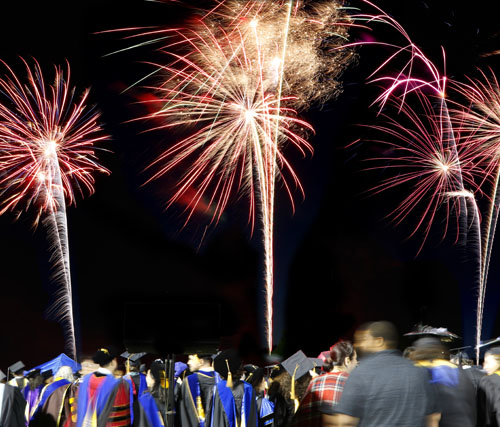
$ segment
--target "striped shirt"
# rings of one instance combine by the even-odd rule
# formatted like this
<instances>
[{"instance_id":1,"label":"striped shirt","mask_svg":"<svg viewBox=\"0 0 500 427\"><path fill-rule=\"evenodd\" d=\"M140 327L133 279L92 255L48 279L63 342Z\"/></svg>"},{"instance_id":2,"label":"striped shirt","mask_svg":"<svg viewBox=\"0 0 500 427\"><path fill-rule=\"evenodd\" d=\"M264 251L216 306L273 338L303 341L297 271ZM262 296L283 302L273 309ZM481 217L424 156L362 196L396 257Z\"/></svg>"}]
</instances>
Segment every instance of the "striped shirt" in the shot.
<instances>
[{"instance_id":1,"label":"striped shirt","mask_svg":"<svg viewBox=\"0 0 500 427\"><path fill-rule=\"evenodd\" d=\"M331 372L316 377L311 381L296 413L293 418L291 425L297 427L322 427L322 412L331 413L333 408L339 402L344 386L345 382L349 375L347 372Z\"/></svg>"}]
</instances>

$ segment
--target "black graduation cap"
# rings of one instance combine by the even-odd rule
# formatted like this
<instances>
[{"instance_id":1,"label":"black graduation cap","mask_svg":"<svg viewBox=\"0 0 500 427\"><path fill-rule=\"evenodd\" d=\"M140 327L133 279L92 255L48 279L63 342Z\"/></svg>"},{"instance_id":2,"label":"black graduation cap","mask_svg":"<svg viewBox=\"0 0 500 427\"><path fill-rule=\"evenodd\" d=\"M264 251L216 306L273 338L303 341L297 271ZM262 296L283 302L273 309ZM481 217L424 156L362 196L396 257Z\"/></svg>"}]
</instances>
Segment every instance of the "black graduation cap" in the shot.
<instances>
[{"instance_id":1,"label":"black graduation cap","mask_svg":"<svg viewBox=\"0 0 500 427\"><path fill-rule=\"evenodd\" d=\"M420 325L422 324L416 325L414 330L403 335L415 338L433 337L438 339L443 342L451 342L452 340L460 338L459 336L447 330L447 328L441 327L436 328L428 325Z\"/></svg>"},{"instance_id":2,"label":"black graduation cap","mask_svg":"<svg viewBox=\"0 0 500 427\"><path fill-rule=\"evenodd\" d=\"M6 375L4 374L2 370L0 370L0 381L3 381L6 377Z\"/></svg>"},{"instance_id":3,"label":"black graduation cap","mask_svg":"<svg viewBox=\"0 0 500 427\"><path fill-rule=\"evenodd\" d=\"M234 374L238 371L241 365L241 359L235 349L229 349L221 352L215 357L214 362L214 369L224 378L228 378L229 373Z\"/></svg>"},{"instance_id":4,"label":"black graduation cap","mask_svg":"<svg viewBox=\"0 0 500 427\"><path fill-rule=\"evenodd\" d=\"M33 369L26 373L25 378L28 379L32 379L36 377L41 374L41 373L40 369Z\"/></svg>"},{"instance_id":5,"label":"black graduation cap","mask_svg":"<svg viewBox=\"0 0 500 427\"><path fill-rule=\"evenodd\" d=\"M315 369L316 368L321 368L323 365L323 360L319 358L307 358L313 363Z\"/></svg>"},{"instance_id":6,"label":"black graduation cap","mask_svg":"<svg viewBox=\"0 0 500 427\"><path fill-rule=\"evenodd\" d=\"M136 366L140 365L140 359L146 355L147 354L146 352L136 353L130 353L127 351L123 353L120 356L128 360L131 364L132 365Z\"/></svg>"},{"instance_id":7,"label":"black graduation cap","mask_svg":"<svg viewBox=\"0 0 500 427\"><path fill-rule=\"evenodd\" d=\"M41 375L44 380L46 380L48 379L54 375L52 369L49 369L49 370L41 372Z\"/></svg>"},{"instance_id":8,"label":"black graduation cap","mask_svg":"<svg viewBox=\"0 0 500 427\"><path fill-rule=\"evenodd\" d=\"M289 374L297 380L306 374L315 367L312 361L300 350L294 354L290 357L281 363L281 364Z\"/></svg>"},{"instance_id":9,"label":"black graduation cap","mask_svg":"<svg viewBox=\"0 0 500 427\"><path fill-rule=\"evenodd\" d=\"M22 361L19 361L15 363L8 367L8 370L13 373L20 371L26 367Z\"/></svg>"}]
</instances>

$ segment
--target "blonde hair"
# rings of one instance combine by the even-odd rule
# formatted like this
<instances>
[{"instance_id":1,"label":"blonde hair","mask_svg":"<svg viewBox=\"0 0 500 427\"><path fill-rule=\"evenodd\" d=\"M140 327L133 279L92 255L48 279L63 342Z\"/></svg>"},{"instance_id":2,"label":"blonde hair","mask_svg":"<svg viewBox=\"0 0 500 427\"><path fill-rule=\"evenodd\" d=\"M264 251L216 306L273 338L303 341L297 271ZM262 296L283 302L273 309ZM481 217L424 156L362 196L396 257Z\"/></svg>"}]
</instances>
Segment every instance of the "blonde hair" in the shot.
<instances>
[{"instance_id":1,"label":"blonde hair","mask_svg":"<svg viewBox=\"0 0 500 427\"><path fill-rule=\"evenodd\" d=\"M73 372L71 367L67 366L61 366L58 370L55 375L55 378L63 378L71 382L75 381L74 380Z\"/></svg>"}]
</instances>

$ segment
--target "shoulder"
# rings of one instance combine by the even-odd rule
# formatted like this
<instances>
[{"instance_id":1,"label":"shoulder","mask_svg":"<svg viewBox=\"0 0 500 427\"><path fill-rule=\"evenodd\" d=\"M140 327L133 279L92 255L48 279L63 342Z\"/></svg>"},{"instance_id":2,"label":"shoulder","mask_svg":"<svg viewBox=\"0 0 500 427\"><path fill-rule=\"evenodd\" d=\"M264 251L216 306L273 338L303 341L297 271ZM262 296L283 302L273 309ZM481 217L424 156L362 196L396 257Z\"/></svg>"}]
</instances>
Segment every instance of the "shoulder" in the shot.
<instances>
[{"instance_id":1,"label":"shoulder","mask_svg":"<svg viewBox=\"0 0 500 427\"><path fill-rule=\"evenodd\" d=\"M500 376L496 374L491 374L493 375L486 375L480 378L479 382L479 386L483 388L495 386L500 387Z\"/></svg>"}]
</instances>

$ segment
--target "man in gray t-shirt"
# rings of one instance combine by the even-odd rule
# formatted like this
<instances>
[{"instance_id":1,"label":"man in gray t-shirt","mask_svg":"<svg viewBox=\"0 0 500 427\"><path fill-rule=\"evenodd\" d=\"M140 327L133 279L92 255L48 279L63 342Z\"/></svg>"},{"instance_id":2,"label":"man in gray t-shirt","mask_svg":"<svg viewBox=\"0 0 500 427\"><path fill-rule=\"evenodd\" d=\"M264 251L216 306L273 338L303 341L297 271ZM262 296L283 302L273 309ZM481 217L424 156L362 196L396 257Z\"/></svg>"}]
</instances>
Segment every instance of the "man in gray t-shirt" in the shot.
<instances>
[{"instance_id":1,"label":"man in gray t-shirt","mask_svg":"<svg viewBox=\"0 0 500 427\"><path fill-rule=\"evenodd\" d=\"M409 361L401 357L400 353L395 349L397 345L397 333L395 327L389 322L381 321L368 324L359 329L355 335L355 347L361 357L361 361L359 365L351 374L346 382L340 402L330 414L324 414L324 425L330 426L389 427L395 426L402 427L429 427L438 426L440 417L439 410L435 405L434 391L429 381L429 377L426 371L416 367Z\"/></svg>"}]
</instances>

